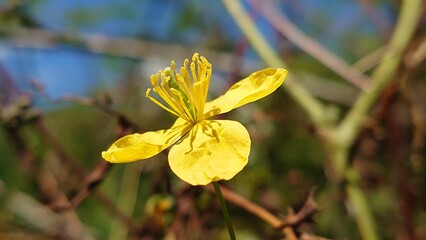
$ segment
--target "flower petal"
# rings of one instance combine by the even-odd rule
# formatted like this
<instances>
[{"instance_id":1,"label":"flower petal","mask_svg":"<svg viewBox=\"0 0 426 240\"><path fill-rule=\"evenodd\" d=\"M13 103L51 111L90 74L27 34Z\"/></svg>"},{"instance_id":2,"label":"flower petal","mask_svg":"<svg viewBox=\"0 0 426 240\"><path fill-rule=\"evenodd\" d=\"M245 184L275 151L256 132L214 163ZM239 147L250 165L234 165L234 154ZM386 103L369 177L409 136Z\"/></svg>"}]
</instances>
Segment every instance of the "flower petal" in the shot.
<instances>
[{"instance_id":1,"label":"flower petal","mask_svg":"<svg viewBox=\"0 0 426 240\"><path fill-rule=\"evenodd\" d=\"M283 83L285 78L287 75L287 70L284 69L268 68L253 73L249 76L233 85L225 94L212 101L206 103L204 109L204 114L206 119L212 116L219 114L228 112L236 108L264 97L272 93Z\"/></svg>"},{"instance_id":2,"label":"flower petal","mask_svg":"<svg viewBox=\"0 0 426 240\"><path fill-rule=\"evenodd\" d=\"M192 185L205 185L213 181L228 180L235 176L247 164L251 141L248 133L245 127L238 122L227 120L204 120L199 122L192 128L190 132L186 135L171 148L169 154L169 164L173 172L184 181Z\"/></svg>"},{"instance_id":3,"label":"flower petal","mask_svg":"<svg viewBox=\"0 0 426 240\"><path fill-rule=\"evenodd\" d=\"M146 132L142 134L131 134L123 137L114 142L108 150L102 152L102 157L107 161L114 163L122 163L135 161L149 158L159 153L176 142L192 128L193 124L179 118L170 129L156 131L154 132Z\"/></svg>"}]
</instances>

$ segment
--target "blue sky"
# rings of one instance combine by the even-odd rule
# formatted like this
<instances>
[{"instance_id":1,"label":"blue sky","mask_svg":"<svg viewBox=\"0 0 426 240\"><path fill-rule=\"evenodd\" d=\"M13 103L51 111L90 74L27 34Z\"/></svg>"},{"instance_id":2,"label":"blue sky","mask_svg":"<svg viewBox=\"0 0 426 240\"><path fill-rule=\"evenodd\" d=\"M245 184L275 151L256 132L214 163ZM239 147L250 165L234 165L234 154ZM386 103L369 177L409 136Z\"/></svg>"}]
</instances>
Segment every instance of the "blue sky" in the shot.
<instances>
[{"instance_id":1,"label":"blue sky","mask_svg":"<svg viewBox=\"0 0 426 240\"><path fill-rule=\"evenodd\" d=\"M152 41L169 42L187 45L203 45L219 32L222 38L230 42L237 42L242 36L238 29L219 1L204 1L188 0L184 1L164 0L147 0L143 1L129 0L76 0L72 1L64 0L38 0L30 3L25 9L27 14L43 28L47 30L59 33L100 34L117 37L142 38ZM0 38L0 62L19 87L28 89L32 80L38 81L44 85L48 94L54 98L69 94L88 95L95 89L101 87L111 87L123 78L124 74L136 61L95 54L74 46L60 45L51 49L37 49L18 46L12 42ZM285 1L281 6L281 10L306 32L332 50L338 52L343 48L340 43L342 37L346 37L347 32L358 32L375 34L374 30L362 11L354 1L310 0L304 0L303 4L298 1ZM260 17L256 16L256 22L274 46L278 47L283 38ZM105 62L114 61L116 67L112 68ZM386 16L386 8L381 7L380 12ZM0 6L6 2L0 0Z\"/></svg>"}]
</instances>

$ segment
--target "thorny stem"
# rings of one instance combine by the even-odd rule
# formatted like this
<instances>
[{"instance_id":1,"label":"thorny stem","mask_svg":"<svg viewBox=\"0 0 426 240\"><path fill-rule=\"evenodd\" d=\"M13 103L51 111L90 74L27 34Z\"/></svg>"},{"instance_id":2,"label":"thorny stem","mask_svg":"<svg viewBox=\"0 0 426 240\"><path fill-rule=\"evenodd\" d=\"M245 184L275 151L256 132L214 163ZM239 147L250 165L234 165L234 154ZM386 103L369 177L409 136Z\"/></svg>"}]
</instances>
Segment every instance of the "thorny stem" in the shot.
<instances>
[{"instance_id":1,"label":"thorny stem","mask_svg":"<svg viewBox=\"0 0 426 240\"><path fill-rule=\"evenodd\" d=\"M235 240L236 239L234 230L232 224L230 216L220 188L219 184L216 182L212 182L213 185L219 202L222 210L229 234L231 240Z\"/></svg>"}]
</instances>

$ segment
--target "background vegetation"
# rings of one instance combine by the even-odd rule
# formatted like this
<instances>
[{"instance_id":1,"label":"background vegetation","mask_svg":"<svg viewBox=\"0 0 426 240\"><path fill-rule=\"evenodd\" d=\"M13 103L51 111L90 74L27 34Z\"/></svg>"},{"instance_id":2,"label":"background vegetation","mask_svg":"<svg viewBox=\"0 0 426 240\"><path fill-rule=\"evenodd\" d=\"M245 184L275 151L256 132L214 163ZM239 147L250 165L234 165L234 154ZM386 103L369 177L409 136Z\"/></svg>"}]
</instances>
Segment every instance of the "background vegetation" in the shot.
<instances>
[{"instance_id":1,"label":"background vegetation","mask_svg":"<svg viewBox=\"0 0 426 240\"><path fill-rule=\"evenodd\" d=\"M425 60L426 54L425 25L425 4L422 0L388 1L258 1L254 0L192 1L57 1L41 0L37 1L0 1L0 239L227 239L227 233L219 205L210 187L192 187L179 180L169 169L166 154L136 163L109 165L99 155L117 138L125 134L169 127L174 118L144 98L150 74L167 66L173 58L178 65L197 51L212 62L214 70L210 96L218 96L237 80L256 70L268 67L286 67L290 75L282 87L269 97L231 112L225 117L243 122L251 134L252 146L249 165L231 181L221 182L238 239L426 239L426 172L425 168L426 102Z\"/></svg>"}]
</instances>

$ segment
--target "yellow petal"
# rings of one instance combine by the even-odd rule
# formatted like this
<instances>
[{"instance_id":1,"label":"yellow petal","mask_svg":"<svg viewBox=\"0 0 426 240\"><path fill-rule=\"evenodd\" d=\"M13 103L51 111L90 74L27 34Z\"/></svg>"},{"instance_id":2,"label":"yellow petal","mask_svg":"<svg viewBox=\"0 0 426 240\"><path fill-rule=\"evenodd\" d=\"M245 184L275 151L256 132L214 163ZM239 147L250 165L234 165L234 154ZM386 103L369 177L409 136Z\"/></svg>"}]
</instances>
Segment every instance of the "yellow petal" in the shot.
<instances>
[{"instance_id":1,"label":"yellow petal","mask_svg":"<svg viewBox=\"0 0 426 240\"><path fill-rule=\"evenodd\" d=\"M206 103L204 110L205 118L208 118L215 115L228 112L236 108L264 97L272 93L283 83L285 78L287 75L287 70L283 69L268 68L253 73L248 77L236 83L223 95L212 101Z\"/></svg>"},{"instance_id":2,"label":"yellow petal","mask_svg":"<svg viewBox=\"0 0 426 240\"><path fill-rule=\"evenodd\" d=\"M131 134L123 137L114 142L108 150L102 152L102 157L107 161L114 163L122 163L135 161L149 158L159 153L177 141L189 131L193 124L179 118L171 128L169 129L152 132L146 132L142 134Z\"/></svg>"},{"instance_id":3,"label":"yellow petal","mask_svg":"<svg viewBox=\"0 0 426 240\"><path fill-rule=\"evenodd\" d=\"M213 181L228 180L235 176L247 164L251 141L248 133L245 127L238 122L227 120L204 120L197 123L188 134L187 134L170 149L169 156L169 164L173 172L184 181L192 185L205 185Z\"/></svg>"}]
</instances>

